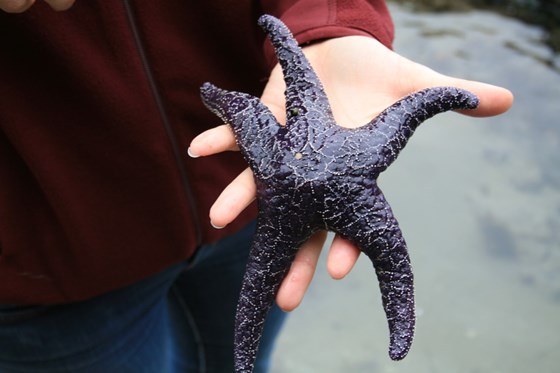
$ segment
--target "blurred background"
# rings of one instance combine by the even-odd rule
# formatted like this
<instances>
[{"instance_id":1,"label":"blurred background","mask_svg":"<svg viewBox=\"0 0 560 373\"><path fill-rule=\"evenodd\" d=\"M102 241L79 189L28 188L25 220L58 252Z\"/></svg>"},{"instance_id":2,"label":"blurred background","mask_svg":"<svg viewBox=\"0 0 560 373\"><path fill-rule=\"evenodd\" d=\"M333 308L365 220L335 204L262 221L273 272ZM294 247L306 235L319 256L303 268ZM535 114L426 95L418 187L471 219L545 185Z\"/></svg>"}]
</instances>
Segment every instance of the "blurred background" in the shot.
<instances>
[{"instance_id":1,"label":"blurred background","mask_svg":"<svg viewBox=\"0 0 560 373\"><path fill-rule=\"evenodd\" d=\"M325 272L324 254L306 299L290 316L275 353L273 373L379 373L424 372L493 373L560 372L560 54L560 1L536 0L434 1L389 1L396 28L395 51L445 74L502 85L513 91L516 98L513 108L506 114L495 118L476 119L450 113L437 116L421 126L393 166L380 177L380 184L394 211L407 240L415 273L417 318L416 338L408 357L399 362L392 362L387 355L388 333L375 274L367 258L362 257L351 274L342 281L332 281Z\"/></svg>"}]
</instances>

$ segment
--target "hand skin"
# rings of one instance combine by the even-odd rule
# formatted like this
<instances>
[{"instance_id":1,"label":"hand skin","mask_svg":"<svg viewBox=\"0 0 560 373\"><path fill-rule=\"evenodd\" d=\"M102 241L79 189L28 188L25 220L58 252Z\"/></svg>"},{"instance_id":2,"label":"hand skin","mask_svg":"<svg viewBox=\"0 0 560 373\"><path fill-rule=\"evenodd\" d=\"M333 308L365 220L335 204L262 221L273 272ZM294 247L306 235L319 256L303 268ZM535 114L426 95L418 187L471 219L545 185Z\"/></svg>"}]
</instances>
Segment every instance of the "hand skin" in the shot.
<instances>
[{"instance_id":1,"label":"hand skin","mask_svg":"<svg viewBox=\"0 0 560 373\"><path fill-rule=\"evenodd\" d=\"M480 102L478 109L461 113L475 117L484 117L498 115L508 110L513 102L513 94L506 89L482 83L449 77L438 73L422 65L413 62L393 52L374 39L361 36L349 36L325 41L305 47L304 51L325 87L337 123L346 127L358 127L365 124L397 100L415 91L434 86L454 86L469 90L479 96ZM291 311L299 305L312 279L326 235L321 231L302 246L276 297L277 304L285 311ZM222 227L233 221L238 214L254 200L256 189L251 172L248 168L224 190L210 210L210 219L215 226ZM189 154L196 156L206 156L225 151L238 149L231 130L227 125L221 125L199 135L190 143ZM359 249L340 237L334 237L327 260L327 270L333 279L341 279L349 273L359 256ZM274 114L280 123L285 123L284 83L280 66L275 66L261 98Z\"/></svg>"},{"instance_id":2,"label":"hand skin","mask_svg":"<svg viewBox=\"0 0 560 373\"><path fill-rule=\"evenodd\" d=\"M26 11L34 5L36 1L34 0L0 0L0 9L6 12L11 13L21 13ZM74 4L75 0L43 0L51 6L54 10L58 11L62 11L67 10Z\"/></svg>"}]
</instances>

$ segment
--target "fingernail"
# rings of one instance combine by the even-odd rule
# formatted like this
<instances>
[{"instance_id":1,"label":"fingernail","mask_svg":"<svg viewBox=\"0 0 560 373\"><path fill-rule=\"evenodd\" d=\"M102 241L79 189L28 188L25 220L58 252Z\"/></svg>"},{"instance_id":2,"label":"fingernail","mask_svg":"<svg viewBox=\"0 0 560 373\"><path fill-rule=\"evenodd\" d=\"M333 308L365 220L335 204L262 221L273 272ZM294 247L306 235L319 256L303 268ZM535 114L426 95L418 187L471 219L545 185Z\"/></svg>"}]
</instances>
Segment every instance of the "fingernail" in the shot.
<instances>
[{"instance_id":1,"label":"fingernail","mask_svg":"<svg viewBox=\"0 0 560 373\"><path fill-rule=\"evenodd\" d=\"M188 155L192 158L196 158L201 157L198 154L194 153L190 147L187 150Z\"/></svg>"},{"instance_id":2,"label":"fingernail","mask_svg":"<svg viewBox=\"0 0 560 373\"><path fill-rule=\"evenodd\" d=\"M222 229L226 226L221 226L215 225L211 220L210 222L211 226L216 229Z\"/></svg>"}]
</instances>

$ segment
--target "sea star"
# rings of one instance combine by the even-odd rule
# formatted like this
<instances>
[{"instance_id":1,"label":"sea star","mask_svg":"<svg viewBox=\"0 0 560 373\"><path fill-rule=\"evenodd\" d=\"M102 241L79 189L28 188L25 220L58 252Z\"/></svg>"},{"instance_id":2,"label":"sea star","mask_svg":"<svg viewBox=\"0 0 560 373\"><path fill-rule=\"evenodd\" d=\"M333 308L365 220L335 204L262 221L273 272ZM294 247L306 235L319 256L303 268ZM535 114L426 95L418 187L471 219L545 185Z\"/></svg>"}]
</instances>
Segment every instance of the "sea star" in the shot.
<instances>
[{"instance_id":1,"label":"sea star","mask_svg":"<svg viewBox=\"0 0 560 373\"><path fill-rule=\"evenodd\" d=\"M231 126L240 150L253 172L257 188L258 217L257 226L238 304L235 331L235 368L237 373L248 373L252 371L264 322L280 285L302 243L318 230L333 231L354 243L373 263L378 279L390 333L389 355L394 361L406 357L412 342L415 320L412 270L404 238L389 205L378 186L376 179L396 158L418 125L435 114L454 109L472 109L478 106L478 98L468 91L451 87L430 88L411 94L392 105L363 127L350 129L337 125L332 115L328 100L319 79L288 29L280 20L265 14L258 21L271 40L284 73L287 120L286 126L281 126L266 106L256 97L244 93L225 91L205 82L201 89L201 96L206 106Z\"/></svg>"}]
</instances>

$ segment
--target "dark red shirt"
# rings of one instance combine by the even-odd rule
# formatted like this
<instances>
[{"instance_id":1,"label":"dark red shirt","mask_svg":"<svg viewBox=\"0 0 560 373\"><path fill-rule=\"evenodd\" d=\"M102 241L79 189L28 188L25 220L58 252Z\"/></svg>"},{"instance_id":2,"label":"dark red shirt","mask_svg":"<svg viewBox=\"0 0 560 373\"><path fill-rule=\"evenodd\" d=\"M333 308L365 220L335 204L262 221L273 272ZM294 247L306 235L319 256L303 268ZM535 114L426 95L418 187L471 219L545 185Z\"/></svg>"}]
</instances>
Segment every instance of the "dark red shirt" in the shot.
<instances>
[{"instance_id":1,"label":"dark red shirt","mask_svg":"<svg viewBox=\"0 0 560 373\"><path fill-rule=\"evenodd\" d=\"M199 87L206 80L224 88L260 95L275 57L255 21L265 12L280 17L291 28L300 43L347 35L370 35L390 47L393 27L383 0L300 0L148 1L120 0L94 1L80 0L68 11L56 13L41 1L23 14L0 14L0 303L55 303L82 300L132 283L191 256L198 247L234 232L255 216L254 205L224 230L215 230L209 225L208 210L221 191L246 165L236 152L192 160L185 155L189 142L199 133L220 123L200 102Z\"/></svg>"}]
</instances>

